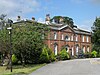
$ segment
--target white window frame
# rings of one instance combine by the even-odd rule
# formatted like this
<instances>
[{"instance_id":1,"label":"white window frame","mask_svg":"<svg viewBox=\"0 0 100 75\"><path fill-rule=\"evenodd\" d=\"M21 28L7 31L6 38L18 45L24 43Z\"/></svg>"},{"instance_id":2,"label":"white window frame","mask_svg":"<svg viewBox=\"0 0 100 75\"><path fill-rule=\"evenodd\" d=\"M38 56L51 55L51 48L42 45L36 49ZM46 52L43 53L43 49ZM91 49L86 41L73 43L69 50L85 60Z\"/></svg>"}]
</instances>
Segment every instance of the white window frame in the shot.
<instances>
[{"instance_id":1,"label":"white window frame","mask_svg":"<svg viewBox=\"0 0 100 75\"><path fill-rule=\"evenodd\" d=\"M70 38L67 34L65 37L65 41L70 41ZM67 37L69 38L66 38Z\"/></svg>"},{"instance_id":2,"label":"white window frame","mask_svg":"<svg viewBox=\"0 0 100 75\"><path fill-rule=\"evenodd\" d=\"M64 40L64 34L61 35L61 40Z\"/></svg>"},{"instance_id":3,"label":"white window frame","mask_svg":"<svg viewBox=\"0 0 100 75\"><path fill-rule=\"evenodd\" d=\"M89 36L86 36L86 41L89 42Z\"/></svg>"},{"instance_id":4,"label":"white window frame","mask_svg":"<svg viewBox=\"0 0 100 75\"><path fill-rule=\"evenodd\" d=\"M84 42L84 35L82 35L82 42Z\"/></svg>"},{"instance_id":5,"label":"white window frame","mask_svg":"<svg viewBox=\"0 0 100 75\"><path fill-rule=\"evenodd\" d=\"M78 34L75 35L76 39L75 37L76 41L78 41Z\"/></svg>"},{"instance_id":6,"label":"white window frame","mask_svg":"<svg viewBox=\"0 0 100 75\"><path fill-rule=\"evenodd\" d=\"M77 47L76 45L76 55L78 55L79 49L78 45Z\"/></svg>"},{"instance_id":7,"label":"white window frame","mask_svg":"<svg viewBox=\"0 0 100 75\"><path fill-rule=\"evenodd\" d=\"M83 46L83 53L85 53L85 46Z\"/></svg>"},{"instance_id":8,"label":"white window frame","mask_svg":"<svg viewBox=\"0 0 100 75\"><path fill-rule=\"evenodd\" d=\"M58 47L57 45L54 45L54 54L57 55L57 51Z\"/></svg>"},{"instance_id":9,"label":"white window frame","mask_svg":"<svg viewBox=\"0 0 100 75\"><path fill-rule=\"evenodd\" d=\"M87 52L90 52L90 47L87 47Z\"/></svg>"},{"instance_id":10,"label":"white window frame","mask_svg":"<svg viewBox=\"0 0 100 75\"><path fill-rule=\"evenodd\" d=\"M72 56L74 56L74 48L72 46Z\"/></svg>"},{"instance_id":11,"label":"white window frame","mask_svg":"<svg viewBox=\"0 0 100 75\"><path fill-rule=\"evenodd\" d=\"M54 32L54 40L58 39L57 38L57 34L58 33Z\"/></svg>"},{"instance_id":12,"label":"white window frame","mask_svg":"<svg viewBox=\"0 0 100 75\"><path fill-rule=\"evenodd\" d=\"M73 41L73 37L75 36L71 35L71 41Z\"/></svg>"}]
</instances>

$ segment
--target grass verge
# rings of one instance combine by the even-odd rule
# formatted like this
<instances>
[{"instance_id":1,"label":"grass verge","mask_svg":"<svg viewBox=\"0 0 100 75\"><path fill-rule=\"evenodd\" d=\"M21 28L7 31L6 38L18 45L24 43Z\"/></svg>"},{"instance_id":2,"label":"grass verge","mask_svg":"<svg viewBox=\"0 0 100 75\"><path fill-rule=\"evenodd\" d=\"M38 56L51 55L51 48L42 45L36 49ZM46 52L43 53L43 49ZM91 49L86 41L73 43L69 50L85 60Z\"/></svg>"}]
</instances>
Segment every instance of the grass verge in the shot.
<instances>
[{"instance_id":1,"label":"grass verge","mask_svg":"<svg viewBox=\"0 0 100 75\"><path fill-rule=\"evenodd\" d=\"M32 72L40 68L45 65L47 64L35 64L33 65L25 65L25 67L24 67L21 65L19 65L13 66L13 72L10 72L10 69L6 70L6 66L0 66L0 75L24 75L22 74L27 75Z\"/></svg>"}]
</instances>

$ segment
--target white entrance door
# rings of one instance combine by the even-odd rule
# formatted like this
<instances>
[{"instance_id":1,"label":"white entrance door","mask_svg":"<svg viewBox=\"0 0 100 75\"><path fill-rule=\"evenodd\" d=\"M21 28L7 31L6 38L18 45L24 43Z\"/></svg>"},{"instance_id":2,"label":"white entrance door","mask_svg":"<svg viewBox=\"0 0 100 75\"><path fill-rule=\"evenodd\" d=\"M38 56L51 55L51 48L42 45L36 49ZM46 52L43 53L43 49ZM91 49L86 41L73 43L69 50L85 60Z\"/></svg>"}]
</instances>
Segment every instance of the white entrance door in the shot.
<instances>
[{"instance_id":1,"label":"white entrance door","mask_svg":"<svg viewBox=\"0 0 100 75\"><path fill-rule=\"evenodd\" d=\"M85 53L85 47L83 47L83 53Z\"/></svg>"},{"instance_id":2,"label":"white entrance door","mask_svg":"<svg viewBox=\"0 0 100 75\"><path fill-rule=\"evenodd\" d=\"M78 51L78 46L76 46L76 55L78 55L79 49Z\"/></svg>"},{"instance_id":3,"label":"white entrance door","mask_svg":"<svg viewBox=\"0 0 100 75\"><path fill-rule=\"evenodd\" d=\"M72 56L74 56L74 50L72 46Z\"/></svg>"},{"instance_id":4,"label":"white entrance door","mask_svg":"<svg viewBox=\"0 0 100 75\"><path fill-rule=\"evenodd\" d=\"M55 45L54 48L54 54L57 55L57 45Z\"/></svg>"}]
</instances>

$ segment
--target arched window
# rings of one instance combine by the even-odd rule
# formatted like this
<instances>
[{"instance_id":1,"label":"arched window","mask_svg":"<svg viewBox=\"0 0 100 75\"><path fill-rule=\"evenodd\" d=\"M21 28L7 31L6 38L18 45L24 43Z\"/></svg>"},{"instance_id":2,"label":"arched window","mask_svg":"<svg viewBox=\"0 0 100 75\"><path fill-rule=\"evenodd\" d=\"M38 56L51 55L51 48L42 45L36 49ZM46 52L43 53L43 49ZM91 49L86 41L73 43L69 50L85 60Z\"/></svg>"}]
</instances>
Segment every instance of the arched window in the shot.
<instances>
[{"instance_id":1,"label":"arched window","mask_svg":"<svg viewBox=\"0 0 100 75\"><path fill-rule=\"evenodd\" d=\"M83 53L85 53L85 46L82 47Z\"/></svg>"},{"instance_id":2,"label":"arched window","mask_svg":"<svg viewBox=\"0 0 100 75\"><path fill-rule=\"evenodd\" d=\"M70 37L66 35L65 37L65 41L70 41Z\"/></svg>"},{"instance_id":3,"label":"arched window","mask_svg":"<svg viewBox=\"0 0 100 75\"><path fill-rule=\"evenodd\" d=\"M90 52L89 45L87 48L87 52Z\"/></svg>"},{"instance_id":4,"label":"arched window","mask_svg":"<svg viewBox=\"0 0 100 75\"><path fill-rule=\"evenodd\" d=\"M66 45L65 47L67 52L69 52L69 45Z\"/></svg>"}]
</instances>

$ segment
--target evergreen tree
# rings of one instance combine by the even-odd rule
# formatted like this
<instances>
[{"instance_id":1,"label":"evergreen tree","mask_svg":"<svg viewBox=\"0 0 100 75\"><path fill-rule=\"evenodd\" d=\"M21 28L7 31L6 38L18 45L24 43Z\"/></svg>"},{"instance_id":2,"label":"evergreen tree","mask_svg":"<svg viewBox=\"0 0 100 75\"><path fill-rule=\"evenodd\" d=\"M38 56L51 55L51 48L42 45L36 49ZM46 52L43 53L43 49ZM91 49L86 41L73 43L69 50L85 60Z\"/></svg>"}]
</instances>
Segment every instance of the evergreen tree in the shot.
<instances>
[{"instance_id":1,"label":"evergreen tree","mask_svg":"<svg viewBox=\"0 0 100 75\"><path fill-rule=\"evenodd\" d=\"M99 54L100 52L100 17L98 18L96 18L94 23L93 24L92 30L93 30L92 40L93 46L93 50L96 50Z\"/></svg>"}]
</instances>

